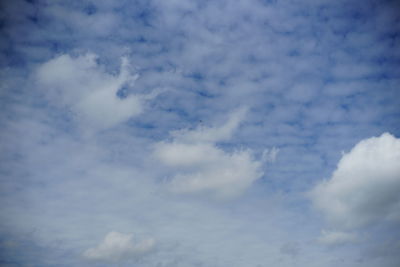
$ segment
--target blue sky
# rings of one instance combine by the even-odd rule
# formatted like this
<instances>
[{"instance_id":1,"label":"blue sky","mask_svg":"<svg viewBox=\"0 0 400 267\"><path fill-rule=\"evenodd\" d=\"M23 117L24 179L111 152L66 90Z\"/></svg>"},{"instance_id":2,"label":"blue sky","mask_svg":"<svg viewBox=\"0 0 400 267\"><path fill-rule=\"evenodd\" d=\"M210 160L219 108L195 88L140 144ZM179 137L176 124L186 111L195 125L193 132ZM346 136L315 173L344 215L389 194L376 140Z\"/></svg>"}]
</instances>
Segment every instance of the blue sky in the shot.
<instances>
[{"instance_id":1,"label":"blue sky","mask_svg":"<svg viewBox=\"0 0 400 267\"><path fill-rule=\"evenodd\" d=\"M205 266L261 267L270 266L398 266L400 211L400 48L400 5L397 1L253 0L204 0L71 1L17 0L0 3L0 108L0 209L0 266L155 266L160 267Z\"/></svg>"}]
</instances>

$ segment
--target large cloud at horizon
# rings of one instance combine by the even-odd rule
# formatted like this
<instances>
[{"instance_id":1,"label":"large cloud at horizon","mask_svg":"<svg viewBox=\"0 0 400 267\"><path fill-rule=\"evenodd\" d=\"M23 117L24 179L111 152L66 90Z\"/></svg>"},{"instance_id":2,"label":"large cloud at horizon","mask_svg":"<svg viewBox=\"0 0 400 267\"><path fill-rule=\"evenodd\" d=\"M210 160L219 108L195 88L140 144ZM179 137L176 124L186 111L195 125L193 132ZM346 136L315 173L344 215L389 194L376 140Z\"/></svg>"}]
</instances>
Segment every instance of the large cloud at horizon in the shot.
<instances>
[{"instance_id":1,"label":"large cloud at horizon","mask_svg":"<svg viewBox=\"0 0 400 267\"><path fill-rule=\"evenodd\" d=\"M106 266L110 264L167 267L208 266L258 267L269 266L341 266L398 267L399 185L400 92L399 43L400 19L398 2L389 0L345 1L304 0L276 1L253 0L177 1L150 0L120 1L34 1L17 0L0 2L0 128L0 266Z\"/></svg>"},{"instance_id":2,"label":"large cloud at horizon","mask_svg":"<svg viewBox=\"0 0 400 267\"><path fill-rule=\"evenodd\" d=\"M343 155L338 164L337 168L330 179L321 183L313 190L312 195L317 207L326 213L328 218L333 224L345 229L350 229L370 224L380 220L400 222L400 199L398 193L400 189L400 140L387 133L385 133L378 137L374 137L360 141L349 153Z\"/></svg>"},{"instance_id":3,"label":"large cloud at horizon","mask_svg":"<svg viewBox=\"0 0 400 267\"><path fill-rule=\"evenodd\" d=\"M343 154L335 170L330 178L319 183L310 191L310 196L316 208L324 214L328 227L335 230L323 230L319 239L320 243L330 245L338 245L352 243L360 243L378 239L376 236L397 235L400 222L400 199L398 193L400 189L400 139L388 133L383 133L382 135L365 139L356 144L349 152ZM395 254L391 255L390 249L384 248L389 251L385 257L395 264L400 260ZM385 246L398 247L398 242L392 238L387 238ZM370 249L370 253L374 250Z\"/></svg>"}]
</instances>

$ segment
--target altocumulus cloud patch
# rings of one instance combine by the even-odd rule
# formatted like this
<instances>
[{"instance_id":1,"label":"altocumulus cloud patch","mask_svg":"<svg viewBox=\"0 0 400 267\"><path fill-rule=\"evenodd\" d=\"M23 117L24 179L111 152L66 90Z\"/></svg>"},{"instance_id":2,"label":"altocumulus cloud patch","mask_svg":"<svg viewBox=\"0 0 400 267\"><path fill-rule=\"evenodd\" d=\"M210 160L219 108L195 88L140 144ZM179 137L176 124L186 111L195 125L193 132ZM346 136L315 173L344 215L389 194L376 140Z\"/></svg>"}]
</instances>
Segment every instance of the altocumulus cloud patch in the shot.
<instances>
[{"instance_id":1,"label":"altocumulus cloud patch","mask_svg":"<svg viewBox=\"0 0 400 267\"><path fill-rule=\"evenodd\" d=\"M398 38L400 30L399 6L396 0L334 0L275 1L253 0L175 1L155 0L113 1L106 0L36 1L15 0L0 2L0 265L33 266L85 266L190 267L194 266L231 267L301 266L314 267L399 267L399 237L397 154L400 121L399 60ZM311 201L303 193L313 191Z\"/></svg>"}]
</instances>

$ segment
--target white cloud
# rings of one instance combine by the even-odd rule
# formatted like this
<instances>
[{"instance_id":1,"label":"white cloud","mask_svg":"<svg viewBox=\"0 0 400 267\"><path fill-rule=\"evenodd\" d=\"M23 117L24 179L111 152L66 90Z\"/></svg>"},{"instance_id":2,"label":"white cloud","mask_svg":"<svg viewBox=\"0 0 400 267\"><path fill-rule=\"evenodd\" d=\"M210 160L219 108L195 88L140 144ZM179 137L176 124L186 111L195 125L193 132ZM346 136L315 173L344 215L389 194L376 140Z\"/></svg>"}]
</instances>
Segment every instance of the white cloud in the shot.
<instances>
[{"instance_id":1,"label":"white cloud","mask_svg":"<svg viewBox=\"0 0 400 267\"><path fill-rule=\"evenodd\" d=\"M244 116L245 110L241 109L233 113L229 120L220 127L207 127L201 126L194 130L187 130L177 131L173 133L174 139L172 142L161 142L156 145L154 153L157 158L166 165L174 169L177 174L172 179L169 184L171 191L178 193L195 193L204 192L211 193L220 198L231 197L240 194L256 180L262 176L262 172L259 170L261 166L261 162L254 160L250 150L236 150L229 153L216 146L215 142L225 140L229 138Z\"/></svg>"},{"instance_id":2,"label":"white cloud","mask_svg":"<svg viewBox=\"0 0 400 267\"><path fill-rule=\"evenodd\" d=\"M72 9L61 8L60 6L54 6L49 5L45 10L48 15L52 17L56 17L58 21L62 22L75 30L87 35L88 37L105 36L112 34L118 29L119 17L111 12L96 12L95 14L87 15L82 12ZM83 28L82 25L86 25Z\"/></svg>"},{"instance_id":3,"label":"white cloud","mask_svg":"<svg viewBox=\"0 0 400 267\"><path fill-rule=\"evenodd\" d=\"M352 243L358 240L355 234L353 233L344 232L338 231L327 231L323 230L318 240L321 243L327 245L339 245L347 243Z\"/></svg>"},{"instance_id":4,"label":"white cloud","mask_svg":"<svg viewBox=\"0 0 400 267\"><path fill-rule=\"evenodd\" d=\"M172 136L180 142L187 143L195 143L216 142L220 141L227 140L231 137L234 131L239 125L244 118L247 112L246 108L241 108L232 113L226 123L219 127L207 127L203 125L198 126L196 130L188 130L186 129L172 132Z\"/></svg>"},{"instance_id":5,"label":"white cloud","mask_svg":"<svg viewBox=\"0 0 400 267\"><path fill-rule=\"evenodd\" d=\"M310 82L304 83L306 82L303 82L296 84L290 88L286 95L286 98L293 101L300 102L308 102L312 100L317 94L318 93L318 89L321 87L320 83L316 82Z\"/></svg>"},{"instance_id":6,"label":"white cloud","mask_svg":"<svg viewBox=\"0 0 400 267\"><path fill-rule=\"evenodd\" d=\"M319 221L308 209L299 194L317 177L331 177L327 173L339 159L341 150L349 151L361 135L370 136L381 129L395 129L398 122L398 85L399 69L391 58L398 58L400 51L393 48L398 16L381 11L386 1L331 1L327 6L319 1L178 1L45 1L20 1L2 1L4 7L12 5L12 10L2 8L3 28L7 41L1 43L3 68L1 72L2 126L1 136L7 153L2 153L1 206L6 209L1 220L3 233L43 233L52 248L56 245L62 255L53 261L60 265L80 266L85 264L70 263L79 252L98 245L88 243L100 234L101 239L112 228L126 233L133 229L139 233L152 232L157 238L157 250L143 266L294 266L289 253L296 254L296 240L303 250L296 257L296 266L355 266L356 251L320 250L316 244L308 241ZM267 168L269 181L256 183L245 197L219 206L211 202L162 194L163 185L158 182L163 177L169 178L168 187L182 193L223 195L223 189L241 193L257 176L254 172L257 161L251 158L251 151L239 149L238 141L249 145L260 156L264 148L280 147L277 163ZM142 92L159 87L173 89L152 103L150 112L144 112L145 100L135 95L115 100L115 88L127 88L118 82L119 72L111 63L125 53L140 70L140 75L130 93ZM239 134L227 142L215 143L230 138L237 123L215 125L182 131L170 139L160 139L173 129L180 129L200 116L205 123L224 110L232 110L244 103L252 108ZM19 265L47 265L54 250L44 249L37 256L29 245L1 259ZM33 65L53 57L58 64L48 65L41 88L55 108L49 109L44 100L36 98L39 92L25 78ZM181 150L173 161L172 152L165 155L172 163L156 164L150 157L149 147L153 142L171 144L168 148ZM71 124L94 131L111 127L112 131L88 138L77 138ZM69 52L95 50L105 64ZM361 246L369 246L397 233L393 227ZM226 169L233 172L244 171L237 179L230 175L219 185L213 184L222 176L217 173ZM364 33L376 42L372 44L360 36L356 43L348 37L355 33ZM197 174L202 184L189 192L187 184ZM137 116L134 123L123 124L126 114ZM386 266L372 261L363 261L364 266ZM264 160L273 159L272 154L264 153ZM321 92L319 83L331 87ZM328 227L335 230L347 232L340 227ZM103 94L102 87L111 88ZM333 263L332 258L344 259Z\"/></svg>"},{"instance_id":7,"label":"white cloud","mask_svg":"<svg viewBox=\"0 0 400 267\"><path fill-rule=\"evenodd\" d=\"M400 221L400 215L400 140L389 133L385 133L380 136L367 139L361 141L348 153L343 155L335 171L330 179L323 182L316 186L311 193L315 206L325 214L329 222L340 228L347 229L351 229L367 225L371 223L382 221Z\"/></svg>"},{"instance_id":8,"label":"white cloud","mask_svg":"<svg viewBox=\"0 0 400 267\"><path fill-rule=\"evenodd\" d=\"M279 151L279 149L275 147L274 147L270 149L265 149L262 154L262 157L263 161L268 162L275 162L276 159L278 155Z\"/></svg>"},{"instance_id":9,"label":"white cloud","mask_svg":"<svg viewBox=\"0 0 400 267\"><path fill-rule=\"evenodd\" d=\"M192 193L204 191L214 191L218 196L227 197L238 194L251 185L253 181L259 178L263 174L259 171L260 163L253 160L249 151L236 151L232 153L227 153L211 145L205 144L195 145L191 145L171 143L163 143L157 152L163 157L163 154L171 154L172 160L166 158L165 162L170 164L173 160L175 166L187 167L189 171L183 170L174 177L170 185L172 191L180 193Z\"/></svg>"},{"instance_id":10,"label":"white cloud","mask_svg":"<svg viewBox=\"0 0 400 267\"><path fill-rule=\"evenodd\" d=\"M129 65L126 58L122 58L122 63L120 71L118 75L113 75L106 72L97 62L97 56L93 54L87 54L75 58L68 55L62 55L47 62L40 66L36 73L36 77L39 85L50 100L71 110L83 126L98 130L107 129L132 117L141 113L143 109L141 96L131 95L123 99L119 98L117 95L118 90L123 86L132 86L138 76L130 74L128 70Z\"/></svg>"},{"instance_id":11,"label":"white cloud","mask_svg":"<svg viewBox=\"0 0 400 267\"><path fill-rule=\"evenodd\" d=\"M128 260L142 255L149 252L154 248L155 242L153 239L148 239L144 240L137 244L132 243L132 234L125 234L113 231L108 233L104 239L97 247L86 250L83 254L84 257L91 260L109 261L116 262L124 260Z\"/></svg>"}]
</instances>

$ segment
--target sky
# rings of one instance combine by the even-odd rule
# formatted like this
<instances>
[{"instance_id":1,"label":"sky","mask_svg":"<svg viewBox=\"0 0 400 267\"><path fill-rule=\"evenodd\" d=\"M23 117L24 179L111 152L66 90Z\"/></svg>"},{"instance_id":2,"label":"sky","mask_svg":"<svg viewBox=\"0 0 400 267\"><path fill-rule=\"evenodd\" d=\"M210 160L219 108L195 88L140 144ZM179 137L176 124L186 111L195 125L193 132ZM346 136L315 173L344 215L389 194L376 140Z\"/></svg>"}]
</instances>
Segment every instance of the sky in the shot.
<instances>
[{"instance_id":1,"label":"sky","mask_svg":"<svg viewBox=\"0 0 400 267\"><path fill-rule=\"evenodd\" d=\"M400 3L395 0L286 0L125 0L115 1L3 0L0 6L0 266L13 266L260 267L334 267L396 267L400 264Z\"/></svg>"}]
</instances>

